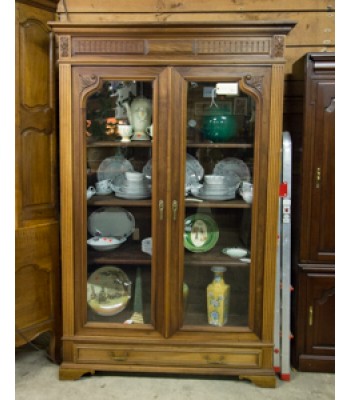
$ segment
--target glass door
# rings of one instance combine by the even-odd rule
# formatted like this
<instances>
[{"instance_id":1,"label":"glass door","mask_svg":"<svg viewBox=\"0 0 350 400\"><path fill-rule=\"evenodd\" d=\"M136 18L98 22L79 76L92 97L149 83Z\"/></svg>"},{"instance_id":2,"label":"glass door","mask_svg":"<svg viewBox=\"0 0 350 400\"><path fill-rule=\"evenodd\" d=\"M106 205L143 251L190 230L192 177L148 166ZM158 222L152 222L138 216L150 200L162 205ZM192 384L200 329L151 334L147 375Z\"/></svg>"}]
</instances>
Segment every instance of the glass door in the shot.
<instances>
[{"instance_id":1,"label":"glass door","mask_svg":"<svg viewBox=\"0 0 350 400\"><path fill-rule=\"evenodd\" d=\"M163 227L154 223L154 204L158 204L163 192L158 182L165 179L159 170L158 150L164 140L162 134L157 134L158 110L155 106L158 102L160 68L79 67L73 70L74 89L79 95L73 97L75 102L72 108L79 114L73 116L74 163L76 167L74 175L74 186L76 190L74 219L76 240L75 253L76 320L79 327L97 328L96 335L101 328L140 328L152 330L157 329L157 313L162 313L161 305L157 308L155 304L155 290L162 291L162 253L154 260L154 246L165 247Z\"/></svg>"},{"instance_id":2,"label":"glass door","mask_svg":"<svg viewBox=\"0 0 350 400\"><path fill-rule=\"evenodd\" d=\"M255 284L252 266L252 211L254 206L255 132L256 99L245 90L242 76L232 73L215 77L215 71L208 74L210 78L205 79L202 74L196 80L196 74L190 71L191 78L187 78L186 113L186 127L184 180L185 184L184 219L184 252L182 277L183 285L182 330L215 330L220 329L224 331L247 330L250 325L251 309Z\"/></svg>"}]
</instances>

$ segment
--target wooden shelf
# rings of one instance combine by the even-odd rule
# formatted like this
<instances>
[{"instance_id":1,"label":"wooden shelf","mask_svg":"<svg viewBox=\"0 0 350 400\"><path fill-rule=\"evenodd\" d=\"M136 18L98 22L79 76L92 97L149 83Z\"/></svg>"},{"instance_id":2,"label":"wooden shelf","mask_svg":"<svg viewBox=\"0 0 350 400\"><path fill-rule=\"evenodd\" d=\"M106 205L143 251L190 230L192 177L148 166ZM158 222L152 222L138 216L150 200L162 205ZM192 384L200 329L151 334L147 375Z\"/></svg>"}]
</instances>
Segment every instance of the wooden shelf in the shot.
<instances>
[{"instance_id":1,"label":"wooden shelf","mask_svg":"<svg viewBox=\"0 0 350 400\"><path fill-rule=\"evenodd\" d=\"M119 147L126 147L151 148L152 146L152 142L151 140L147 141L140 141L122 142L117 140L113 141L104 140L106 141L100 140L102 141L90 142L92 143L87 143L86 147L88 148Z\"/></svg>"},{"instance_id":2,"label":"wooden shelf","mask_svg":"<svg viewBox=\"0 0 350 400\"><path fill-rule=\"evenodd\" d=\"M203 207L220 208L242 208L247 209L251 208L251 205L240 199L229 200L221 201L211 201L203 200L192 197L187 197L189 198L186 198L185 204L187 208L199 208Z\"/></svg>"},{"instance_id":3,"label":"wooden shelf","mask_svg":"<svg viewBox=\"0 0 350 400\"><path fill-rule=\"evenodd\" d=\"M201 266L206 267L214 265L220 265L228 267L250 267L250 263L240 261L238 258L232 258L229 256L222 253L223 246L217 246L208 252L202 253L196 253L185 250L185 266Z\"/></svg>"},{"instance_id":4,"label":"wooden shelf","mask_svg":"<svg viewBox=\"0 0 350 400\"><path fill-rule=\"evenodd\" d=\"M141 241L136 241L134 242L126 243L122 244L119 248L109 252L100 252L88 249L88 258L89 264L108 264L115 265L119 264L140 265L151 265L151 256L141 251Z\"/></svg>"},{"instance_id":5,"label":"wooden shelf","mask_svg":"<svg viewBox=\"0 0 350 400\"><path fill-rule=\"evenodd\" d=\"M152 200L150 199L132 200L126 199L122 199L118 198L112 194L111 195L101 196L94 196L87 202L88 206L117 206L140 207L150 207L152 204Z\"/></svg>"},{"instance_id":6,"label":"wooden shelf","mask_svg":"<svg viewBox=\"0 0 350 400\"><path fill-rule=\"evenodd\" d=\"M151 207L152 203L152 199L133 200L125 199L121 199L111 194L112 195L100 196L94 196L89 200L87 202L88 206L107 206L142 207ZM251 208L251 205L246 203L243 200L237 199L225 201L206 201L198 199L191 197L187 197L185 203L187 208L205 208L209 207L214 208L232 208L247 209Z\"/></svg>"},{"instance_id":7,"label":"wooden shelf","mask_svg":"<svg viewBox=\"0 0 350 400\"><path fill-rule=\"evenodd\" d=\"M198 143L192 143L188 142L187 144L187 148L236 148L244 148L242 149L249 148L253 148L253 144L251 143L202 143L204 142Z\"/></svg>"}]
</instances>

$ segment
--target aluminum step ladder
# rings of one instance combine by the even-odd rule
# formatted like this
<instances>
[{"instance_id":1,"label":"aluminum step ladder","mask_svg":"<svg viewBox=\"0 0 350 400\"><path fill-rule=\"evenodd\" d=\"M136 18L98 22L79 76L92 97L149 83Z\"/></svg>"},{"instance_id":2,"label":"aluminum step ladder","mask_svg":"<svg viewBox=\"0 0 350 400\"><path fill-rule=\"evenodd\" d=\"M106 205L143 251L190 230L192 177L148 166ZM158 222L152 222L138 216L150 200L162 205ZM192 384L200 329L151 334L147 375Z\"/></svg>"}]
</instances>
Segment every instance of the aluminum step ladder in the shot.
<instances>
[{"instance_id":1,"label":"aluminum step ladder","mask_svg":"<svg viewBox=\"0 0 350 400\"><path fill-rule=\"evenodd\" d=\"M290 133L285 131L282 135L281 162L281 174L279 200L278 235L277 242L276 267L275 306L274 341L275 343L274 350L274 366L275 372L279 374L281 380L290 381L290 343L292 336L290 324L291 316L291 293L292 289L291 282L291 203L292 171L292 146Z\"/></svg>"}]
</instances>

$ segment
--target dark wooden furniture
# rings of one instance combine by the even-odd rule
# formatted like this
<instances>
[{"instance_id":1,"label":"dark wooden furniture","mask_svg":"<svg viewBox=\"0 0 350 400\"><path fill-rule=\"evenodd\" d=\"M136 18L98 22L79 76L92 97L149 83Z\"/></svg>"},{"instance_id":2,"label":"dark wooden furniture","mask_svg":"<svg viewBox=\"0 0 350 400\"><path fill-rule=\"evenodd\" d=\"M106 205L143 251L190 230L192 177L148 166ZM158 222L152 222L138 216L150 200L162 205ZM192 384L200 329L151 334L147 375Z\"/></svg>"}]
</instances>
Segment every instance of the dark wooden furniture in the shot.
<instances>
[{"instance_id":1,"label":"dark wooden furniture","mask_svg":"<svg viewBox=\"0 0 350 400\"><path fill-rule=\"evenodd\" d=\"M16 195L15 302L15 312L16 346L20 346L32 340L42 333L50 332L51 336L49 353L52 359L59 360L60 348L60 286L58 196L57 161L56 99L54 66L54 47L53 36L46 22L54 18L57 1L16 1Z\"/></svg>"},{"instance_id":2,"label":"dark wooden furniture","mask_svg":"<svg viewBox=\"0 0 350 400\"><path fill-rule=\"evenodd\" d=\"M302 163L299 169L300 173L294 185L294 194L293 209L296 216L294 220L293 283L295 290L293 295L292 326L294 337L292 348L292 361L295 367L302 371L314 371L329 372L334 371L335 349L335 186L335 53L308 53L305 58L305 79L304 124L302 148Z\"/></svg>"},{"instance_id":3,"label":"dark wooden furniture","mask_svg":"<svg viewBox=\"0 0 350 400\"><path fill-rule=\"evenodd\" d=\"M60 369L60 379L74 379L97 370L131 372L176 373L237 376L250 380L260 386L274 387L276 381L273 365L273 328L278 195L283 93L285 35L294 27L294 22L192 23L112 23L107 15L89 13L85 22L71 22L62 11L61 20L50 24L57 37L59 60L62 241L63 359ZM185 197L186 153L203 164L206 174L210 174L216 162L228 156L243 159L248 167L254 187L254 199L251 206L238 197L221 201L196 200L193 196ZM113 107L111 91L127 82L135 82L137 95L152 99L153 140L123 143L117 135L111 138L89 130L93 125L107 120ZM152 162L152 199L121 198L113 195L95 196L87 201L86 188L99 180L101 161L116 154L119 158L122 153L140 173L148 161ZM132 213L136 222L136 230L120 248L109 252L100 253L87 248L87 239L94 234L88 221L99 208L121 207ZM235 113L238 123L238 134L233 140L215 144L203 139L202 118L211 100L203 96L204 88L214 89L217 83L229 83L238 90L241 109L234 102L235 97L223 95L215 100L224 102L226 113ZM95 271L106 264L123 269L132 283L132 299L124 310L110 317L98 315L88 306L97 301L102 305L115 298L115 293L99 286L97 294L87 283ZM225 326L208 325L206 302L206 287L212 281L212 265L226 266L225 278L231 285L230 312ZM198 213L208 213L219 226L220 236L211 251L192 252L184 248L185 218ZM222 254L223 247L245 246L249 251L247 261ZM140 269L142 276L142 301L135 301L136 275ZM141 251L141 240L152 235L152 257ZM203 241L211 233L202 226L193 232L193 241ZM143 324L126 324L134 312L142 310ZM198 120L193 132L187 124L190 119ZM189 294L184 289L184 283L188 284Z\"/></svg>"}]
</instances>

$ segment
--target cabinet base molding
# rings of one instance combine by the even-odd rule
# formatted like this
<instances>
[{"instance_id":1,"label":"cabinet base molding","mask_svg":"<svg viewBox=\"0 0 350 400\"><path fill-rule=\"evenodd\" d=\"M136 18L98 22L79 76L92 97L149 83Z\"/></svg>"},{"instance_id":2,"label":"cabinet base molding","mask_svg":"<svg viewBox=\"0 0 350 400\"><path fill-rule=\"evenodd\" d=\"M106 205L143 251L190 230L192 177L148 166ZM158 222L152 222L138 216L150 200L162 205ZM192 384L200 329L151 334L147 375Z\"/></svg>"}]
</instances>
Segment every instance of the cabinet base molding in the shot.
<instances>
[{"instance_id":1,"label":"cabinet base molding","mask_svg":"<svg viewBox=\"0 0 350 400\"><path fill-rule=\"evenodd\" d=\"M183 366L173 367L158 367L150 365L143 365L142 367L133 365L121 365L115 366L103 364L95 365L95 368L91 368L87 365L81 365L78 367L73 363L64 363L60 365L59 374L59 380L78 380L85 375L94 375L96 371L114 373L143 373L159 375L176 374L182 375L183 374L203 376L203 375L236 377L240 380L247 380L249 381L258 387L265 388L276 388L276 376L273 370L263 369L265 370L256 371L261 375L255 375L252 371L232 370L217 368L195 368Z\"/></svg>"},{"instance_id":2,"label":"cabinet base molding","mask_svg":"<svg viewBox=\"0 0 350 400\"><path fill-rule=\"evenodd\" d=\"M265 388L275 388L276 386L276 376L262 376L256 375L242 375L238 377L241 380L248 380L250 381L258 387Z\"/></svg>"},{"instance_id":3,"label":"cabinet base molding","mask_svg":"<svg viewBox=\"0 0 350 400\"><path fill-rule=\"evenodd\" d=\"M62 363L59 370L59 380L77 380L81 378L84 375L88 374L93 375L95 374L95 370L87 368L81 368L65 367Z\"/></svg>"},{"instance_id":4,"label":"cabinet base molding","mask_svg":"<svg viewBox=\"0 0 350 400\"><path fill-rule=\"evenodd\" d=\"M299 356L299 366L298 370L302 372L312 372L331 373L335 373L335 356L325 356L303 355Z\"/></svg>"}]
</instances>

